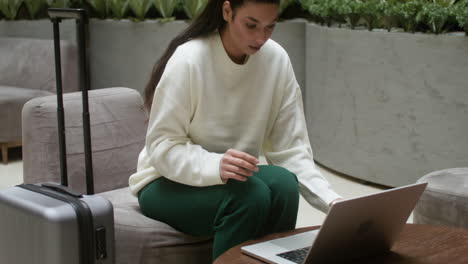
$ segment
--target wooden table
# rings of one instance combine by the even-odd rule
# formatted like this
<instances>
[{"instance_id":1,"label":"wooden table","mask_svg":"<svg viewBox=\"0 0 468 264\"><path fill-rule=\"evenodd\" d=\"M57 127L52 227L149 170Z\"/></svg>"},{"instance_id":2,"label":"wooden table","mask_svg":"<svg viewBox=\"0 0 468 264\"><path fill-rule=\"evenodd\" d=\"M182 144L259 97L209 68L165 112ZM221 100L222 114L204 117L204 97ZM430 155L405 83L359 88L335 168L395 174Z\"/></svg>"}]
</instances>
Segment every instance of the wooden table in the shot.
<instances>
[{"instance_id":1,"label":"wooden table","mask_svg":"<svg viewBox=\"0 0 468 264\"><path fill-rule=\"evenodd\" d=\"M402 263L407 264L468 264L468 229L441 227L427 225L407 224L404 228L398 240L395 244L390 252L381 256L369 258L359 262L353 261L353 263L374 263L385 264L387 263L398 264ZM312 230L318 228L318 226L313 227L302 228L292 231L270 235L258 240L252 241L248 241L230 249L215 260L214 264L261 264L262 262L246 255L241 252L240 247L259 242Z\"/></svg>"}]
</instances>

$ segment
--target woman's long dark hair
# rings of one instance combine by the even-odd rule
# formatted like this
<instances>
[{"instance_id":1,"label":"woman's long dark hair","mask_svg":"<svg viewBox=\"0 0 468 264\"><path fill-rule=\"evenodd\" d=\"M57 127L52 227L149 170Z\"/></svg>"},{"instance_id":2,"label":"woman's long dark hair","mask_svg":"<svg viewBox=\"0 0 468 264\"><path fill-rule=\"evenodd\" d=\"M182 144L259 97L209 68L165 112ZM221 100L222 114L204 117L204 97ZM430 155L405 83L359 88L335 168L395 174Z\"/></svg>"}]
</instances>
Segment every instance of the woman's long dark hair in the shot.
<instances>
[{"instance_id":1,"label":"woman's long dark hair","mask_svg":"<svg viewBox=\"0 0 468 264\"><path fill-rule=\"evenodd\" d=\"M168 61L179 45L183 44L191 39L206 36L218 29L219 31L225 26L225 22L223 18L222 9L223 4L225 1L229 1L232 9L234 11L243 5L247 2L266 3L279 4L281 0L209 0L206 7L202 12L190 25L187 29L173 39L161 57L155 65L152 71L150 79L145 88L145 94L144 105L148 112L150 111L155 90L160 80Z\"/></svg>"}]
</instances>

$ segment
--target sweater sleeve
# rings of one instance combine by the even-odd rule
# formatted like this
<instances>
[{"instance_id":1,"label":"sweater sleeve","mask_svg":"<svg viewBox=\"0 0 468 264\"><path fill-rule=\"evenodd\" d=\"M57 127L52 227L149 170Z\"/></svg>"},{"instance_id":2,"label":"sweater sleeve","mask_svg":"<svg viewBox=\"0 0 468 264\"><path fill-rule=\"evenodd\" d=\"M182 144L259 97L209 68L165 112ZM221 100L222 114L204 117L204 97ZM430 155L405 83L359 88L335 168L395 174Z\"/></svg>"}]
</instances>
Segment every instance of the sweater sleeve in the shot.
<instances>
[{"instance_id":1,"label":"sweater sleeve","mask_svg":"<svg viewBox=\"0 0 468 264\"><path fill-rule=\"evenodd\" d=\"M191 69L188 58L183 53L176 50L167 64L165 70L157 87L154 96L148 125L148 129L146 139L146 149L149 159L149 164L156 169L159 174L176 182L193 186L209 186L223 183L220 177L219 169L219 165L222 154L208 152L199 145L193 143L188 135L193 106L193 101L191 97L193 87Z\"/></svg>"},{"instance_id":2,"label":"sweater sleeve","mask_svg":"<svg viewBox=\"0 0 468 264\"><path fill-rule=\"evenodd\" d=\"M313 206L325 212L328 210L330 202L341 197L331 189L331 186L316 167L313 159L313 155L309 140L304 114L301 91L294 76L291 65L289 63L288 76L288 81L286 85L278 114L270 132L266 139L264 147L264 153L266 158L269 163L287 168L298 177L300 191L304 198Z\"/></svg>"}]
</instances>

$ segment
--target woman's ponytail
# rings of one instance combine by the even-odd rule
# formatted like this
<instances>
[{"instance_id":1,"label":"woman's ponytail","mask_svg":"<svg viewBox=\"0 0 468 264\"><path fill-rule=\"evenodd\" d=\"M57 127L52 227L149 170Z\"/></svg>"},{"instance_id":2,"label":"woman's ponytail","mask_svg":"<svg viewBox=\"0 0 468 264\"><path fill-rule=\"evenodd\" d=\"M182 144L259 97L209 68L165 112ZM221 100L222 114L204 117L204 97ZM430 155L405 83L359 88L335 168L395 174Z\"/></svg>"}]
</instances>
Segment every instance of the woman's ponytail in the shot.
<instances>
[{"instance_id":1,"label":"woman's ponytail","mask_svg":"<svg viewBox=\"0 0 468 264\"><path fill-rule=\"evenodd\" d=\"M148 112L150 111L152 101L156 87L158 84L165 69L166 65L170 58L177 48L178 46L183 44L191 39L208 35L218 29L222 28L225 22L222 15L222 6L225 0L210 0L206 7L202 12L190 25L190 26L172 40L167 48L155 65L152 71L150 79L145 88L145 94L144 105Z\"/></svg>"}]
</instances>

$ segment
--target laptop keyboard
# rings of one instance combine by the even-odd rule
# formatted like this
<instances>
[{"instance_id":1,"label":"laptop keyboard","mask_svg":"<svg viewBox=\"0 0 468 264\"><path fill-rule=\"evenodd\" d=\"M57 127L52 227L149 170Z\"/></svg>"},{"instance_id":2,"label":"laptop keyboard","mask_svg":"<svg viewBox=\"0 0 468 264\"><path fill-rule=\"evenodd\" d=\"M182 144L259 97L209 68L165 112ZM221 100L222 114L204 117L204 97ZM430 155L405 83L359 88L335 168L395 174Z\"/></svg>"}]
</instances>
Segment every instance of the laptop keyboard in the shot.
<instances>
[{"instance_id":1,"label":"laptop keyboard","mask_svg":"<svg viewBox=\"0 0 468 264\"><path fill-rule=\"evenodd\" d=\"M278 256L293 262L295 263L302 264L304 261L310 248L311 247L304 247L306 248L302 248L278 254L276 255Z\"/></svg>"}]
</instances>

